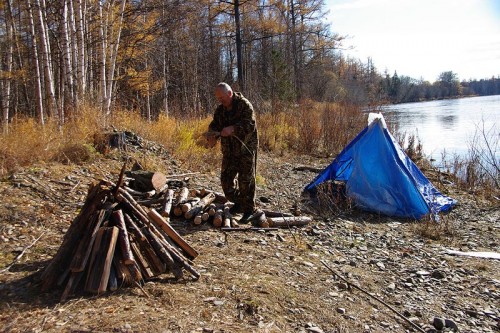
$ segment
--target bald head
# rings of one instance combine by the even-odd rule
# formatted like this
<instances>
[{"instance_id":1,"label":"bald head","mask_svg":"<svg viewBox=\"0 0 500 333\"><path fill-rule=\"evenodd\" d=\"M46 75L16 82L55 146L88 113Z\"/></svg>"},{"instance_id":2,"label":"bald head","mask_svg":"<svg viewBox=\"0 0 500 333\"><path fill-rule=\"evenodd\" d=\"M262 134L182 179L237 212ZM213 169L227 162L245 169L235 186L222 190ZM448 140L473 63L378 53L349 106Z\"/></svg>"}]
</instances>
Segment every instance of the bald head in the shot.
<instances>
[{"instance_id":1,"label":"bald head","mask_svg":"<svg viewBox=\"0 0 500 333\"><path fill-rule=\"evenodd\" d=\"M232 103L233 92L232 88L226 83L222 82L216 86L215 95L217 99L224 107L229 108L231 107Z\"/></svg>"}]
</instances>

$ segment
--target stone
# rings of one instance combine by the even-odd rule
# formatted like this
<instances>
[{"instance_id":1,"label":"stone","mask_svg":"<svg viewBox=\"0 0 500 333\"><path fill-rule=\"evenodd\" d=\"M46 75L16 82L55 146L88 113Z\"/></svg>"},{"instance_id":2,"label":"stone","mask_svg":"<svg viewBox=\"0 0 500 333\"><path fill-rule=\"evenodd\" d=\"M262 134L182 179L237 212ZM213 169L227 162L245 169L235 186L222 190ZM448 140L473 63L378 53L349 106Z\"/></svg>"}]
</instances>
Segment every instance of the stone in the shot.
<instances>
[{"instance_id":1,"label":"stone","mask_svg":"<svg viewBox=\"0 0 500 333\"><path fill-rule=\"evenodd\" d=\"M431 273L431 277L435 279L442 279L446 278L446 275L443 271L439 270L435 270Z\"/></svg>"},{"instance_id":2,"label":"stone","mask_svg":"<svg viewBox=\"0 0 500 333\"><path fill-rule=\"evenodd\" d=\"M345 308L337 308L337 312L340 314L345 314L346 311Z\"/></svg>"},{"instance_id":3,"label":"stone","mask_svg":"<svg viewBox=\"0 0 500 333\"><path fill-rule=\"evenodd\" d=\"M433 323L432 323L434 327L438 330L442 330L445 326L445 320L442 318L438 317L434 317L433 319Z\"/></svg>"},{"instance_id":4,"label":"stone","mask_svg":"<svg viewBox=\"0 0 500 333\"><path fill-rule=\"evenodd\" d=\"M454 331L459 331L458 325L452 320L450 319L445 319L445 327L448 328L452 329Z\"/></svg>"}]
</instances>

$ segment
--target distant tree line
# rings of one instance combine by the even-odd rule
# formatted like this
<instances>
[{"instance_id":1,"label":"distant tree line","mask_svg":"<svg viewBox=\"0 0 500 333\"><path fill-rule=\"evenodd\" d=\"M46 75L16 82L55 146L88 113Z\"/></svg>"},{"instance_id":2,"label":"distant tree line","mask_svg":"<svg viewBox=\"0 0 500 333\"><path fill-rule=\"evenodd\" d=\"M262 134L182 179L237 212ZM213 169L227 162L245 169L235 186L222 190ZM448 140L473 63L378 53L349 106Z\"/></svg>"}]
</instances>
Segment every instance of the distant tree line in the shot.
<instances>
[{"instance_id":1,"label":"distant tree line","mask_svg":"<svg viewBox=\"0 0 500 333\"><path fill-rule=\"evenodd\" d=\"M416 102L421 101L469 96L478 96L495 95L500 94L500 76L495 78L476 80L460 81L457 75L451 71L441 72L436 82L432 83L422 80L418 80L405 76L398 77L396 71L392 77L386 73L384 78L381 78L379 82L380 88L379 101L394 103Z\"/></svg>"}]
</instances>

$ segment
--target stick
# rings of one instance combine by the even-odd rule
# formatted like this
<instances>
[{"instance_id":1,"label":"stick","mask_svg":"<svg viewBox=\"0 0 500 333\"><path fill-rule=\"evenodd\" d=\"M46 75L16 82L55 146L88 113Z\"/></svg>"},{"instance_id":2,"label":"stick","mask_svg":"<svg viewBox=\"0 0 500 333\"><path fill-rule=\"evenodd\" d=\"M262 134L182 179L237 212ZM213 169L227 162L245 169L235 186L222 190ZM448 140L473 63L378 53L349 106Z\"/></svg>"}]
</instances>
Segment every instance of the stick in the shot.
<instances>
[{"instance_id":1,"label":"stick","mask_svg":"<svg viewBox=\"0 0 500 333\"><path fill-rule=\"evenodd\" d=\"M235 227L237 228L231 227L225 227L221 228L221 231L239 231L243 232L254 231L275 231L279 230L279 228L271 227L252 227L248 228L244 227Z\"/></svg>"},{"instance_id":2,"label":"stick","mask_svg":"<svg viewBox=\"0 0 500 333\"><path fill-rule=\"evenodd\" d=\"M403 319L408 323L414 328L420 332L421 332L425 333L426 332L417 325L409 320L403 315L386 303L377 297L366 291L360 287L350 282L342 276L338 274L331 268L328 265L324 260L321 260L321 263L333 274L341 279L350 286L354 287L354 288L359 290L367 295L372 298L378 301L387 307L396 314Z\"/></svg>"},{"instance_id":3,"label":"stick","mask_svg":"<svg viewBox=\"0 0 500 333\"><path fill-rule=\"evenodd\" d=\"M34 240L31 244L24 248L20 254L16 256L16 257L10 265L0 271L0 273L3 273L9 271L9 270L15 263L21 259L21 258L29 248L33 247L45 233L45 230L38 238Z\"/></svg>"},{"instance_id":4,"label":"stick","mask_svg":"<svg viewBox=\"0 0 500 333\"><path fill-rule=\"evenodd\" d=\"M111 213L119 229L119 236L118 241L119 239L120 248L123 258L125 265L130 265L135 263L135 261L132 252L131 253L129 238L122 210L118 210Z\"/></svg>"},{"instance_id":5,"label":"stick","mask_svg":"<svg viewBox=\"0 0 500 333\"><path fill-rule=\"evenodd\" d=\"M191 247L169 224L162 216L153 209L151 209L148 214L149 218L167 234L171 239L174 242L181 248L193 259L198 256L198 252Z\"/></svg>"},{"instance_id":6,"label":"stick","mask_svg":"<svg viewBox=\"0 0 500 333\"><path fill-rule=\"evenodd\" d=\"M122 185L124 175L127 163L129 159L128 156L122 167L119 176L118 181L116 185L116 187L114 191L114 196L115 194L115 197L119 190L121 185Z\"/></svg>"}]
</instances>

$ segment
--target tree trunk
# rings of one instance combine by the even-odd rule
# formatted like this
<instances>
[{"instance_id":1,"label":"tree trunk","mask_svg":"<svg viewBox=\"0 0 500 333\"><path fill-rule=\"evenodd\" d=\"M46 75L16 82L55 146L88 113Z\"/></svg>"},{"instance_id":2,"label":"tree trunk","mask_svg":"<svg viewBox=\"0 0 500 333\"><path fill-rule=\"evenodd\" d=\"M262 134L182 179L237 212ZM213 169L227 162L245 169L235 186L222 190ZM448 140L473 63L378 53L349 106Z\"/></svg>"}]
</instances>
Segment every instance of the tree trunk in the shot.
<instances>
[{"instance_id":1,"label":"tree trunk","mask_svg":"<svg viewBox=\"0 0 500 333\"><path fill-rule=\"evenodd\" d=\"M12 72L13 66L13 48L14 42L13 23L13 19L11 15L11 0L7 0L7 15L5 15L5 22L7 35L6 60L6 66L5 71L7 74L6 80L0 80L0 92L2 95L1 102L2 100L2 118L4 133L8 132L9 113L10 109L11 91Z\"/></svg>"},{"instance_id":2,"label":"tree trunk","mask_svg":"<svg viewBox=\"0 0 500 333\"><path fill-rule=\"evenodd\" d=\"M51 53L48 32L47 22L44 14L46 10L45 5L45 0L35 0L35 4L37 7L37 14L40 32L39 36L42 52L43 67L45 84L44 85L46 105L49 116L58 117L57 104L55 96L55 91L54 78L51 61Z\"/></svg>"},{"instance_id":3,"label":"tree trunk","mask_svg":"<svg viewBox=\"0 0 500 333\"><path fill-rule=\"evenodd\" d=\"M40 124L44 125L45 121L44 119L43 94L42 92L41 77L40 60L38 54L38 45L37 43L35 25L33 16L32 5L30 1L31 0L27 0L28 13L29 17L30 25L30 30L32 41L33 56L35 65L35 73L37 109Z\"/></svg>"},{"instance_id":4,"label":"tree trunk","mask_svg":"<svg viewBox=\"0 0 500 333\"><path fill-rule=\"evenodd\" d=\"M243 70L242 47L241 31L240 16L240 4L239 0L234 0L234 14L235 26L236 42L237 64L237 71L239 87L240 91L244 91L244 75Z\"/></svg>"}]
</instances>

